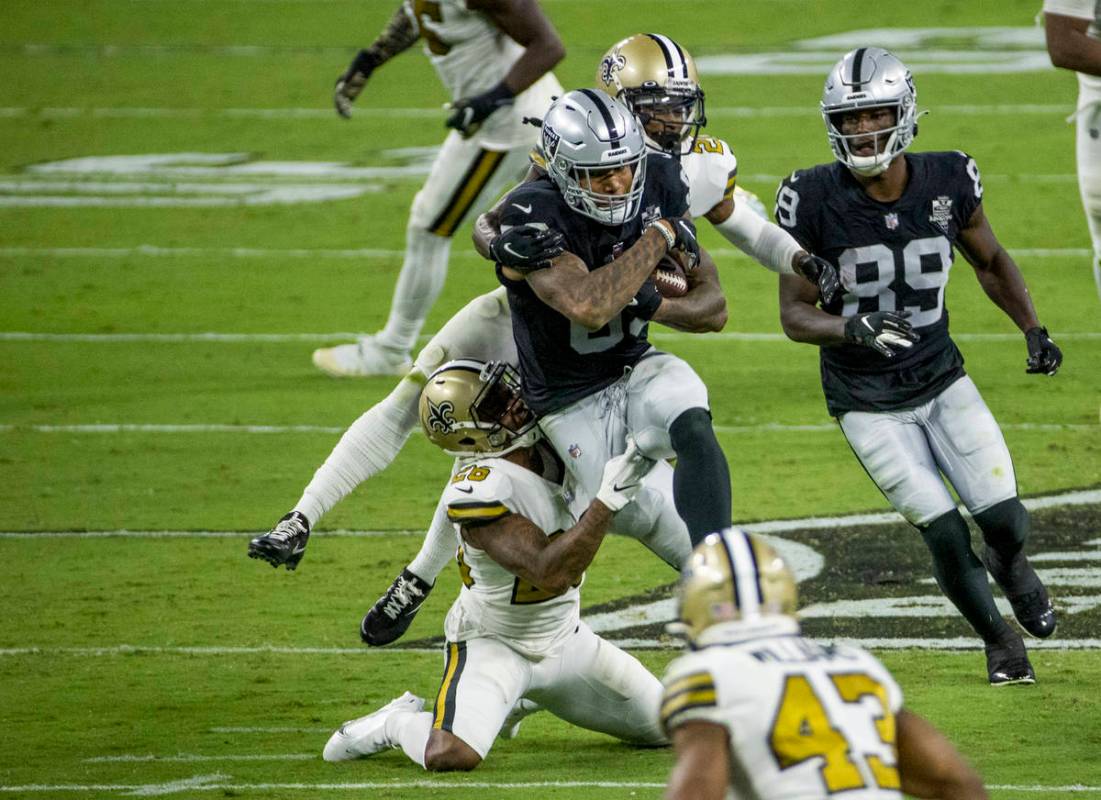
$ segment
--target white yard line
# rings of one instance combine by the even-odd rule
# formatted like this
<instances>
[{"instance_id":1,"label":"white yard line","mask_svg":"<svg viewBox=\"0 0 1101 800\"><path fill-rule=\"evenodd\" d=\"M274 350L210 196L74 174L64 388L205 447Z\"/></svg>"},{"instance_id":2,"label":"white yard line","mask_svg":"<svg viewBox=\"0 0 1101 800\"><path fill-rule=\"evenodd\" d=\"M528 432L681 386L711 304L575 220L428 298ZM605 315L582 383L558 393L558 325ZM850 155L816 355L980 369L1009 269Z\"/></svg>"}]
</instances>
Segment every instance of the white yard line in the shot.
<instances>
[{"instance_id":1,"label":"white yard line","mask_svg":"<svg viewBox=\"0 0 1101 800\"><path fill-rule=\"evenodd\" d=\"M815 517L747 523L741 525L745 530L756 533L777 534L799 530L816 529L843 528L859 525L881 525L901 523L904 519L895 512L861 513L831 517ZM255 534L255 532L225 531L142 531L117 530L113 531L54 531L24 532L14 531L0 532L0 539L83 538L241 538ZM1022 502L1028 510L1096 504L1101 503L1101 490L1082 490L1037 497L1024 498ZM315 531L312 535L323 537L362 538L367 537L420 535L423 529L386 531L358 530ZM270 652L263 648L257 652Z\"/></svg>"},{"instance_id":2,"label":"white yard line","mask_svg":"<svg viewBox=\"0 0 1101 800\"><path fill-rule=\"evenodd\" d=\"M187 257L198 256L210 258L256 258L267 259L280 258L313 260L326 258L339 259L400 259L404 257L404 249L361 248L344 249L292 248L220 247L165 247L153 245L138 245L131 247L41 247L7 246L0 247L0 257L77 258L109 259L139 257ZM1009 248L1009 253L1018 258L1089 258L1093 250L1084 248ZM735 248L719 248L709 252L715 257L751 259ZM451 256L467 259L481 259L475 250L460 249Z\"/></svg>"},{"instance_id":3,"label":"white yard line","mask_svg":"<svg viewBox=\"0 0 1101 800\"><path fill-rule=\"evenodd\" d=\"M214 423L208 424L173 424L100 423L96 424L30 424L24 425L0 424L0 433L121 434L125 433L148 434L307 434L322 434L329 435L343 433L347 427L308 425L239 425ZM717 433L729 435L753 434L766 432L783 433L821 433L834 431L837 426L832 423L810 424L788 424L772 422L738 426L713 426ZM1101 425L1090 423L1002 423L1002 430L1062 432L1067 431L1090 431L1101 430Z\"/></svg>"},{"instance_id":4,"label":"white yard line","mask_svg":"<svg viewBox=\"0 0 1101 800\"><path fill-rule=\"evenodd\" d=\"M108 107L46 107L0 106L0 118L38 118L65 119L86 117L93 118L190 118L213 117L275 119L336 119L331 107L275 107L221 108L112 106ZM974 116L1005 115L1040 115L1065 116L1074 110L1073 103L1060 104L1004 104L938 105L929 107L933 113ZM707 107L708 116L728 118L762 118L821 117L816 103L798 106L763 106ZM380 107L369 109L377 118L418 119L438 117L442 119L445 111L439 107ZM220 48L204 48L202 52L238 54L263 53L264 47L224 47ZM148 46L129 48L134 50L143 49L152 53L171 52L169 47ZM26 45L27 49L45 52L49 45ZM65 48L66 51L76 51L81 48ZM104 50L108 48L94 47L88 49Z\"/></svg>"},{"instance_id":5,"label":"white yard line","mask_svg":"<svg viewBox=\"0 0 1101 800\"><path fill-rule=\"evenodd\" d=\"M152 762L197 763L221 761L238 762L277 761L298 761L315 760L317 756L311 753L281 754L203 755L181 753L170 755L140 754L129 754L94 757L83 759L83 763L137 763Z\"/></svg>"},{"instance_id":6,"label":"white yard line","mask_svg":"<svg viewBox=\"0 0 1101 800\"><path fill-rule=\"evenodd\" d=\"M279 791L301 791L305 792L375 790L420 790L445 791L499 789L520 790L570 788L635 789L660 789L665 787L665 782L629 781L555 781L521 782L460 780L456 781L383 781L324 783L241 783L225 782L226 776L194 776L193 778L161 784L52 784L0 785L0 792L16 794L66 792L80 793L93 792L126 792L141 796L167 795L182 792L212 791L216 792ZM1028 784L988 784L987 788L999 791L1027 793L1101 793L1101 787L1082 784L1058 785Z\"/></svg>"}]
</instances>

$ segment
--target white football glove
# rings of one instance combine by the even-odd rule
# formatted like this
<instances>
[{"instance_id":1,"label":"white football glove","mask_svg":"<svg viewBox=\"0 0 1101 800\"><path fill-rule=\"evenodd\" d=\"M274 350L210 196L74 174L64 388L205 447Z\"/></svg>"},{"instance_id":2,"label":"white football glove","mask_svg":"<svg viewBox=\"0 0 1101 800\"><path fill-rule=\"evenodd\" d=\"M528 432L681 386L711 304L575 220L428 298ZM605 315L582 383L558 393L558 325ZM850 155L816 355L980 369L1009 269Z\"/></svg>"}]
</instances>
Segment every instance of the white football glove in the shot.
<instances>
[{"instance_id":1,"label":"white football glove","mask_svg":"<svg viewBox=\"0 0 1101 800\"><path fill-rule=\"evenodd\" d=\"M614 457L607 462L604 468L601 486L595 497L613 513L619 511L634 500L640 489L642 481L654 466L656 461L643 455L639 450L634 440L629 438L627 449L622 455Z\"/></svg>"}]
</instances>

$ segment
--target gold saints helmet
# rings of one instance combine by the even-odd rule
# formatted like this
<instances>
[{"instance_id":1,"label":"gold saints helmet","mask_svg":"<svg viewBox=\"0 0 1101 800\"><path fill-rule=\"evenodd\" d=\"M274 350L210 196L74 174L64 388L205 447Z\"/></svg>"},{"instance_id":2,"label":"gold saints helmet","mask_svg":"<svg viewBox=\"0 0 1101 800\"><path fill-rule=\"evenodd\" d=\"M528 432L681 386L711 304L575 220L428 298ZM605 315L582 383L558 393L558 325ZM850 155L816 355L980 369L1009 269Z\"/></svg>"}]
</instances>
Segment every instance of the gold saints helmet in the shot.
<instances>
[{"instance_id":1,"label":"gold saints helmet","mask_svg":"<svg viewBox=\"0 0 1101 800\"><path fill-rule=\"evenodd\" d=\"M534 444L539 437L536 417L521 398L518 374L510 365L499 362L486 363L470 359L460 359L445 363L431 374L420 396L419 411L420 422L428 439L447 453L456 456L471 456L479 454L502 455L516 449Z\"/></svg>"},{"instance_id":2,"label":"gold saints helmet","mask_svg":"<svg viewBox=\"0 0 1101 800\"><path fill-rule=\"evenodd\" d=\"M706 124L704 97L693 58L673 40L660 34L635 34L613 45L601 59L597 72L597 85L607 93L623 101L639 118L653 144L667 152L685 154L691 151L700 128Z\"/></svg>"},{"instance_id":3,"label":"gold saints helmet","mask_svg":"<svg viewBox=\"0 0 1101 800\"><path fill-rule=\"evenodd\" d=\"M707 629L722 623L743 622L768 622L768 618L790 618L794 622L797 600L796 583L792 573L783 560L764 540L732 527L721 532L708 535L693 551L684 569L678 589L678 613L689 642L697 642Z\"/></svg>"}]
</instances>

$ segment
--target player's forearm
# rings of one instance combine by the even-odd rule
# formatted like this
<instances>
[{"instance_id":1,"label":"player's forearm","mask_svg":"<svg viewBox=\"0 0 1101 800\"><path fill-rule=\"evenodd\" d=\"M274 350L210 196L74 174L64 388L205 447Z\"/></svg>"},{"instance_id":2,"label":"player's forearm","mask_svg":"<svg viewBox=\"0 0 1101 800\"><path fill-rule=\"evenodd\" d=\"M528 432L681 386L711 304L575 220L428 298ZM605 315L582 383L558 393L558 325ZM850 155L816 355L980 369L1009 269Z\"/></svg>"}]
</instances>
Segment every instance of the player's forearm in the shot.
<instances>
[{"instance_id":1,"label":"player's forearm","mask_svg":"<svg viewBox=\"0 0 1101 800\"><path fill-rule=\"evenodd\" d=\"M793 275L780 276L780 308L781 324L786 335L794 341L825 346L840 344L845 341L844 332L845 318L828 313L817 307L811 297L805 294L809 291L816 293L803 278Z\"/></svg>"},{"instance_id":2,"label":"player's forearm","mask_svg":"<svg viewBox=\"0 0 1101 800\"><path fill-rule=\"evenodd\" d=\"M502 31L519 44L525 47L525 51L509 70L502 82L515 96L532 85L564 58L565 48L558 34L535 0L468 0L468 8L484 11Z\"/></svg>"},{"instance_id":3,"label":"player's forearm","mask_svg":"<svg viewBox=\"0 0 1101 800\"><path fill-rule=\"evenodd\" d=\"M794 273L793 262L796 256L802 252L802 248L790 234L778 226L763 219L754 212L745 203L737 203L729 217L714 226L724 237L747 255L774 272L785 274Z\"/></svg>"},{"instance_id":4,"label":"player's forearm","mask_svg":"<svg viewBox=\"0 0 1101 800\"><path fill-rule=\"evenodd\" d=\"M1028 290L1020 270L1004 248L999 248L986 268L976 267L977 276L984 291L991 300L1008 315L1022 332L1038 326L1039 322Z\"/></svg>"},{"instance_id":5,"label":"player's forearm","mask_svg":"<svg viewBox=\"0 0 1101 800\"><path fill-rule=\"evenodd\" d=\"M1052 64L1057 67L1096 76L1101 76L1101 41L1090 37L1083 28L1088 27L1088 23L1059 15L1045 14L1045 27L1047 47Z\"/></svg>"},{"instance_id":6,"label":"player's forearm","mask_svg":"<svg viewBox=\"0 0 1101 800\"><path fill-rule=\"evenodd\" d=\"M565 47L552 29L549 34L534 41L528 46L523 54L512 66L502 81L516 96L524 91L557 65L565 57Z\"/></svg>"},{"instance_id":7,"label":"player's forearm","mask_svg":"<svg viewBox=\"0 0 1101 800\"><path fill-rule=\"evenodd\" d=\"M693 333L716 332L722 330L728 318L726 299L718 280L717 270L708 253L701 251L702 261L689 277L690 290L683 298L664 298L653 316L652 321L680 330Z\"/></svg>"},{"instance_id":8,"label":"player's forearm","mask_svg":"<svg viewBox=\"0 0 1101 800\"><path fill-rule=\"evenodd\" d=\"M500 235L499 218L498 209L500 202L492 208L477 218L473 226L472 239L475 249L484 259L491 260L490 245L496 237Z\"/></svg>"},{"instance_id":9,"label":"player's forearm","mask_svg":"<svg viewBox=\"0 0 1101 800\"><path fill-rule=\"evenodd\" d=\"M528 276L533 288L543 300L572 321L592 331L598 330L619 314L634 297L659 260L669 250L666 240L659 231L648 229L631 248L609 264L590 272L572 274L562 279L564 275L555 275L556 270L543 270Z\"/></svg>"},{"instance_id":10,"label":"player's forearm","mask_svg":"<svg viewBox=\"0 0 1101 800\"><path fill-rule=\"evenodd\" d=\"M364 66L374 69L412 46L419 37L419 31L411 18L406 12L403 5L399 5L394 14L378 37L366 48L361 53L357 60L363 59Z\"/></svg>"},{"instance_id":11,"label":"player's forearm","mask_svg":"<svg viewBox=\"0 0 1101 800\"><path fill-rule=\"evenodd\" d=\"M565 532L548 540L547 546L542 550L532 569L532 582L540 588L553 593L560 593L579 582L584 572L591 563L602 542L612 517L611 512L599 500L593 500L579 521Z\"/></svg>"}]
</instances>

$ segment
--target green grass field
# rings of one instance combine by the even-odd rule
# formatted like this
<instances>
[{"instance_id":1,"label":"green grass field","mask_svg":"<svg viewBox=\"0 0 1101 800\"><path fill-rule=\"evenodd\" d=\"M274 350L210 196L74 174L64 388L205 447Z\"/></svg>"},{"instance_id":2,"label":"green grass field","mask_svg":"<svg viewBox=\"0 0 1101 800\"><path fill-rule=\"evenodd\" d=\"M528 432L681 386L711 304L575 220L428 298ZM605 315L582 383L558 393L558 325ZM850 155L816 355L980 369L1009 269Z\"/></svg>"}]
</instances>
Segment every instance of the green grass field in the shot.
<instances>
[{"instance_id":1,"label":"green grass field","mask_svg":"<svg viewBox=\"0 0 1101 800\"><path fill-rule=\"evenodd\" d=\"M668 751L635 749L537 714L472 776L429 776L395 752L354 764L326 765L319 753L332 728L408 690L434 695L442 660L430 647L459 581L445 573L400 650L366 652L355 635L359 618L417 548L450 460L415 436L395 464L328 514L296 574L246 559L246 541L289 509L346 426L391 388L391 379L334 382L312 369L310 351L383 323L401 259L406 211L423 177L375 167L416 167L442 138L443 90L417 48L374 75L349 123L328 108L331 81L387 20L397 0L179 0L10 1L0 24L0 343L0 555L6 565L0 628L0 795L21 797L232 796L283 798L324 797L514 797L518 789L556 798L658 798L672 762ZM798 42L865 29L953 28L898 48L914 68L924 118L915 149L964 149L983 169L986 213L1025 273L1042 319L1065 352L1065 368L1053 379L1024 375L1024 339L985 297L962 258L947 291L953 327L973 378L1004 428L1025 498L1063 497L1036 515L1032 545L1063 614L1057 646L1032 651L1040 682L1030 689L991 690L965 625L951 613L874 616L883 599L938 601L919 536L900 524L785 525L773 533L824 555L827 568L802 585L810 634L875 640L912 706L947 731L985 776L997 800L1101 796L1099 555L1101 503L1088 493L1071 506L1066 492L1101 489L1101 314L1089 267L1089 240L1074 178L1074 76L1053 70L968 72L951 64L1042 54L1042 39L1004 46L972 28L1030 28L1040 2L844 4L833 0L544 1L570 52L557 74L566 87L589 84L599 55L615 40L644 29L667 32L700 58L761 53L790 66L793 53L825 53L815 74L703 74L712 134L730 141L740 160L740 182L769 204L781 175L831 157L816 106L826 68L852 44ZM654 341L688 359L709 385L716 424L732 469L736 519L755 523L889 510L824 412L815 351L780 336L774 277L703 229L722 272L732 314L725 334L700 338L655 331ZM613 537L589 570L584 605L614 610L663 596L675 575L635 543ZM468 245L469 223L457 235L448 282L425 330L434 331L468 299L496 282ZM208 158L206 172L176 173L131 160L85 168L61 160L174 154ZM363 171L356 177L266 175L232 168L273 162L338 162ZM301 187L336 199L266 204L239 199ZM658 671L675 653L667 648L639 652Z\"/></svg>"}]
</instances>

